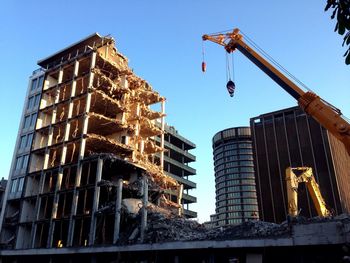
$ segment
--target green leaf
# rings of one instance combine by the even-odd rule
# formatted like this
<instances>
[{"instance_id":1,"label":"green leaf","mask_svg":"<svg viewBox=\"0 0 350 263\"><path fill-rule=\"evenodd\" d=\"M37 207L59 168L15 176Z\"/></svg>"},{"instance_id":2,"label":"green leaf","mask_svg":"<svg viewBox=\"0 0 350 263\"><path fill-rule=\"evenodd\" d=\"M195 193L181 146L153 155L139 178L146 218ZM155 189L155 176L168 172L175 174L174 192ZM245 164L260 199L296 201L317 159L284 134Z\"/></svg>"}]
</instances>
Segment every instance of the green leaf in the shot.
<instances>
[{"instance_id":1,"label":"green leaf","mask_svg":"<svg viewBox=\"0 0 350 263\"><path fill-rule=\"evenodd\" d=\"M338 7L336 7L333 12L331 16L331 19L334 19L338 9Z\"/></svg>"},{"instance_id":2,"label":"green leaf","mask_svg":"<svg viewBox=\"0 0 350 263\"><path fill-rule=\"evenodd\" d=\"M345 61L346 65L349 65L350 63L350 53L349 53L346 58Z\"/></svg>"},{"instance_id":3,"label":"green leaf","mask_svg":"<svg viewBox=\"0 0 350 263\"><path fill-rule=\"evenodd\" d=\"M349 30L350 30L350 16L349 18L345 18L344 23L346 29Z\"/></svg>"},{"instance_id":4,"label":"green leaf","mask_svg":"<svg viewBox=\"0 0 350 263\"><path fill-rule=\"evenodd\" d=\"M343 41L342 46L346 45L344 44L349 45L350 43L350 31L346 33L343 39Z\"/></svg>"},{"instance_id":5,"label":"green leaf","mask_svg":"<svg viewBox=\"0 0 350 263\"><path fill-rule=\"evenodd\" d=\"M338 25L339 23L338 28L338 34L343 35L345 32L345 28L344 23L343 23L340 21L338 21Z\"/></svg>"}]
</instances>

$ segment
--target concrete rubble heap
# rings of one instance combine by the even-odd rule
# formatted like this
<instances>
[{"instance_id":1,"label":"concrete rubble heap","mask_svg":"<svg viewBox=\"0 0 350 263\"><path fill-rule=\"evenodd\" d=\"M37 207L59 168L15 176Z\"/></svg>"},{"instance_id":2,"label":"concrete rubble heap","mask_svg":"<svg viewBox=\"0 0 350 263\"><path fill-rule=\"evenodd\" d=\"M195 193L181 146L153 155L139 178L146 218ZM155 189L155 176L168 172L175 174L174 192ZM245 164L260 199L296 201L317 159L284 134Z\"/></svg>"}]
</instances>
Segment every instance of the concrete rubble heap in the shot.
<instances>
[{"instance_id":1,"label":"concrete rubble heap","mask_svg":"<svg viewBox=\"0 0 350 263\"><path fill-rule=\"evenodd\" d=\"M44 248L117 243L125 223L121 209L122 200L135 199L142 212L142 217L139 222L141 233L146 228L147 212L145 207L151 204L165 213L181 214L181 184L163 172L164 144L164 108L165 98L161 96L144 80L135 75L129 67L127 59L115 49L114 41L111 37L99 38L98 41L79 49L76 53L68 54L61 58L52 57L43 62L47 68L30 159L30 164L25 186L23 203L14 203L13 207L9 207L5 215L2 236L2 243L9 247L20 249L27 248ZM150 109L153 104L160 104L161 112ZM170 195L177 196L179 200L174 200ZM160 136L160 142L155 140L155 136ZM16 211L22 210L14 216Z\"/></svg>"},{"instance_id":2,"label":"concrete rubble heap","mask_svg":"<svg viewBox=\"0 0 350 263\"><path fill-rule=\"evenodd\" d=\"M214 240L218 241L229 240L256 239L290 238L297 235L295 228L305 229L309 226L315 230L326 233L325 228L335 223L337 229L341 230L338 234L335 232L331 232L332 235L345 236L349 237L350 225L350 216L345 214L335 217L323 218L317 217L311 218L299 217L290 222L286 221L280 224L261 221L248 221L240 224L213 228L207 228L202 224L195 221L179 217L168 217L163 214L156 212L152 212L152 208L149 208L150 212L148 217L149 225L144 239L141 243L157 243L183 241L197 241ZM123 244L140 243L140 241L135 234L135 231L131 231L128 239L121 240ZM307 238L307 232L301 234ZM129 228L134 230L132 227Z\"/></svg>"}]
</instances>

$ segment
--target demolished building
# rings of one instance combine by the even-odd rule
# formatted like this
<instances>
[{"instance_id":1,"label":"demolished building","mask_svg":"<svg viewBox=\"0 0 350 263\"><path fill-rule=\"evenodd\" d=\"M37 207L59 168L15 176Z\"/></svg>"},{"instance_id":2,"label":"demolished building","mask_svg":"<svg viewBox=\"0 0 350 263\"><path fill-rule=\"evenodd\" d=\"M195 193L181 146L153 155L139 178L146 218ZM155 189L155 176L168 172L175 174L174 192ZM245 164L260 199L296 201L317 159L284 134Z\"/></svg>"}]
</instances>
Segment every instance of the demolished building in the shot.
<instances>
[{"instance_id":1,"label":"demolished building","mask_svg":"<svg viewBox=\"0 0 350 263\"><path fill-rule=\"evenodd\" d=\"M4 197L4 208L0 215L1 235L0 262L82 262L230 262L274 262L285 259L284 254L292 252L298 260L317 253L326 260L335 255L340 259L341 247L350 241L349 234L350 225L347 217L334 221L292 226L260 222L249 222L230 228L207 229L202 225L177 215L187 214L183 206L195 201L194 197L182 193L196 187L195 183L188 181L188 176L195 175L195 170L185 166L196 159L188 151L196 146L180 136L175 129L165 126L164 97L160 96L146 81L136 76L128 66L126 58L116 50L113 38L94 34L38 63L42 68L34 72L30 82L12 165L12 172ZM151 109L154 104L160 104L161 112ZM187 209L188 217L195 215ZM163 137L167 129L168 138Z\"/></svg>"},{"instance_id":2,"label":"demolished building","mask_svg":"<svg viewBox=\"0 0 350 263\"><path fill-rule=\"evenodd\" d=\"M18 151L13 163L15 174L6 192L5 208L1 214L1 243L4 247L19 249L82 246L101 244L116 244L120 237L121 229L125 223L121 210L128 202L142 211L139 230L142 237L147 221L147 206L151 206L157 211L179 215L183 213L182 199L183 185L163 171L164 155L165 99L144 80L134 74L128 66L127 58L117 51L113 38L94 34L39 62L41 69L35 72L28 96L33 99L23 111L26 112L31 104L31 113L23 119L21 125L24 135L20 134L20 145L25 143L24 151ZM153 110L152 105L160 104L160 111Z\"/></svg>"}]
</instances>

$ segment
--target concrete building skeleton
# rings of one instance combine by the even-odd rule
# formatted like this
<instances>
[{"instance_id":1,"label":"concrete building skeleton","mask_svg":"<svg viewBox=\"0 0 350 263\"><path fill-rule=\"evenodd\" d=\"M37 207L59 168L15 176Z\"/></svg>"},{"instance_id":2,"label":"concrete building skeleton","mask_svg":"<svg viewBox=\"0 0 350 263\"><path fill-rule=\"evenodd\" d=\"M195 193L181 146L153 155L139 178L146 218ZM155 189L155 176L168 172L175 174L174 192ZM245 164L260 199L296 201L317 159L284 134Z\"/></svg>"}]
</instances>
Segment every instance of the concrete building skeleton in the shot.
<instances>
[{"instance_id":1,"label":"concrete building skeleton","mask_svg":"<svg viewBox=\"0 0 350 263\"><path fill-rule=\"evenodd\" d=\"M164 128L165 133L164 136L164 146L165 150L164 155L164 170L165 174L173 178L178 182L183 185L184 190L182 196L183 215L188 218L196 218L198 214L190 209L190 204L197 202L197 198L189 193L191 190L196 188L196 183L189 180L189 176L196 175L196 170L188 165L190 163L195 161L196 157L192 154L189 151L195 148L197 146L195 144L179 134L179 132L172 126L166 124ZM159 136L155 138L159 144L161 139ZM177 197L178 196L172 196L172 200L175 202Z\"/></svg>"},{"instance_id":2,"label":"concrete building skeleton","mask_svg":"<svg viewBox=\"0 0 350 263\"><path fill-rule=\"evenodd\" d=\"M94 34L37 63L43 68L34 72L28 92L28 106L25 105L12 165L10 182L5 194L5 207L0 216L1 230L1 243L8 248L20 249L83 246L101 244L117 244L120 238L121 228L125 225L122 214L122 199L128 201L135 207L141 207L142 213L140 227L141 237L146 226L147 206L152 206L155 210L167 213L182 214L182 184L163 172L164 156L165 98L156 93L147 82L136 76L128 66L126 58L116 50L113 38ZM161 112L151 110L151 105L159 103ZM184 156L193 145L188 148L182 148Z\"/></svg>"}]
</instances>

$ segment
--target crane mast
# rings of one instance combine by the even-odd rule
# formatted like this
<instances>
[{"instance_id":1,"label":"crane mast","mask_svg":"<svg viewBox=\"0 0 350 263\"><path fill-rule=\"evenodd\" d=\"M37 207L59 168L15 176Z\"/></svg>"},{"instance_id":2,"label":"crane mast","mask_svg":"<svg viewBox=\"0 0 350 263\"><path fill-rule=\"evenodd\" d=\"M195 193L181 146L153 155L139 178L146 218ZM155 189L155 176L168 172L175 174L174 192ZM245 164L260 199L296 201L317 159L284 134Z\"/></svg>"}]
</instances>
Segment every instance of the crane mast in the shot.
<instances>
[{"instance_id":1,"label":"crane mast","mask_svg":"<svg viewBox=\"0 0 350 263\"><path fill-rule=\"evenodd\" d=\"M270 77L294 98L298 101L299 106L308 114L314 118L318 123L329 131L329 132L343 143L350 157L350 125L346 120L342 118L340 111L336 109L324 101L317 95L310 91L305 92L263 57L259 54L246 43L244 42L243 37L239 32L239 29L235 28L232 32L224 34L203 35L202 38L204 41L208 40L223 46L228 53L238 50L257 66Z\"/></svg>"}]
</instances>

